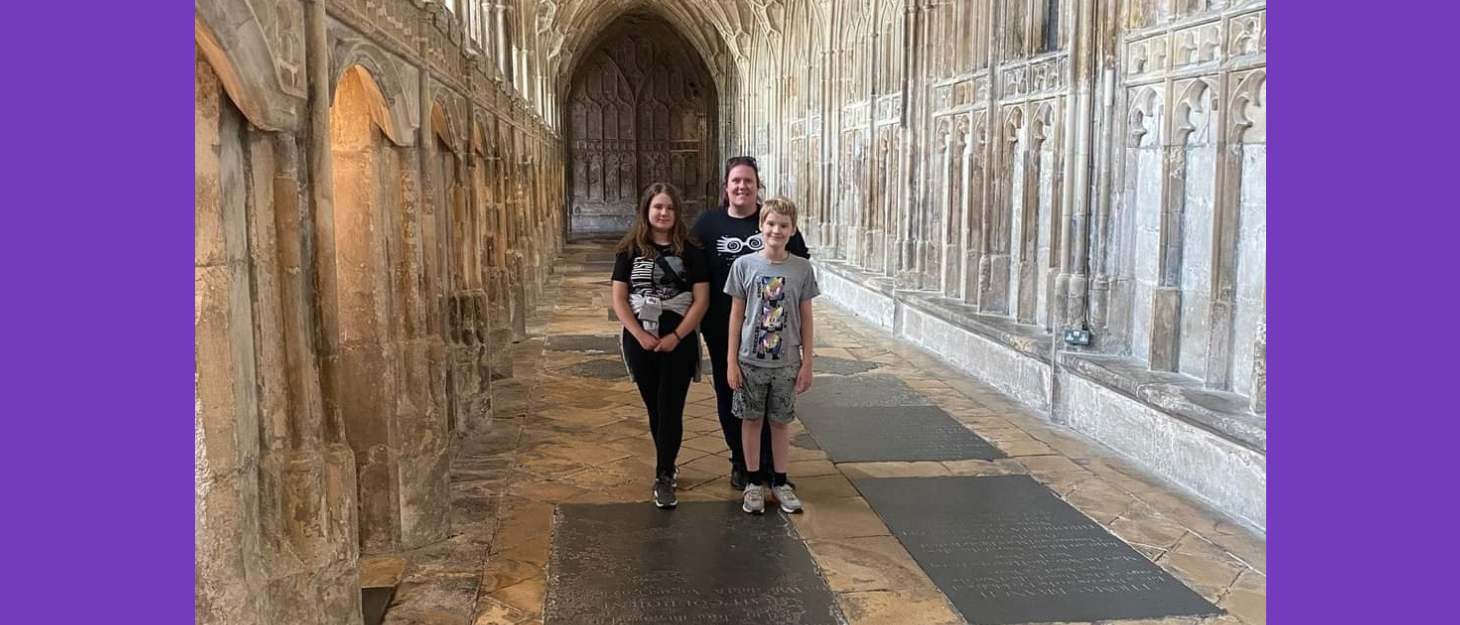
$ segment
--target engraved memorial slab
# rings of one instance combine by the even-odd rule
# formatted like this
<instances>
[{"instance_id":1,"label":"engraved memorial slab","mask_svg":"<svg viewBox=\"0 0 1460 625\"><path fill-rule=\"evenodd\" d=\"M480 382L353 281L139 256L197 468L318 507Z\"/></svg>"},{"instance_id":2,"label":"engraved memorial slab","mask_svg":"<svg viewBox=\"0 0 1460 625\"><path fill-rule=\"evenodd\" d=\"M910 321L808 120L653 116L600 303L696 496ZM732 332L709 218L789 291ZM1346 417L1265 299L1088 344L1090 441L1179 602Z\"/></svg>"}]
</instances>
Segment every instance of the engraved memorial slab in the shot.
<instances>
[{"instance_id":1,"label":"engraved memorial slab","mask_svg":"<svg viewBox=\"0 0 1460 625\"><path fill-rule=\"evenodd\" d=\"M917 562L971 625L994 625L1039 622L1079 622L1219 614L1223 612L1027 475L988 477L889 478L858 480L854 485Z\"/></svg>"},{"instance_id":2,"label":"engraved memorial slab","mask_svg":"<svg viewBox=\"0 0 1460 625\"><path fill-rule=\"evenodd\" d=\"M564 368L564 372L571 376L582 377L604 380L611 380L624 379L628 377L626 366L621 358L597 358Z\"/></svg>"},{"instance_id":3,"label":"engraved memorial slab","mask_svg":"<svg viewBox=\"0 0 1460 625\"><path fill-rule=\"evenodd\" d=\"M619 336L578 335L548 336L545 349L549 351L576 351L614 353L620 353Z\"/></svg>"},{"instance_id":4,"label":"engraved memorial slab","mask_svg":"<svg viewBox=\"0 0 1460 625\"><path fill-rule=\"evenodd\" d=\"M866 361L862 361L833 357L816 357L813 369L815 375L829 374L841 376L846 376L864 373L880 367L881 363Z\"/></svg>"},{"instance_id":5,"label":"engraved memorial slab","mask_svg":"<svg viewBox=\"0 0 1460 625\"><path fill-rule=\"evenodd\" d=\"M970 459L991 460L1006 457L1003 453L936 406L894 406L844 407L802 406L798 404L797 414L812 435L819 447L827 452L833 463L854 462L895 462L965 460Z\"/></svg>"},{"instance_id":6,"label":"engraved memorial slab","mask_svg":"<svg viewBox=\"0 0 1460 625\"><path fill-rule=\"evenodd\" d=\"M901 406L930 405L929 401L898 378L891 375L868 374L856 376L817 378L811 389L797 399L798 412L803 406L832 407Z\"/></svg>"},{"instance_id":7,"label":"engraved memorial slab","mask_svg":"<svg viewBox=\"0 0 1460 625\"><path fill-rule=\"evenodd\" d=\"M559 507L554 520L554 539L549 563L544 625L612 625L796 623L802 625L836 625L843 623L832 595L805 547L784 515L753 516L741 513L738 502L684 502L670 513L641 502L629 504L566 504Z\"/></svg>"}]
</instances>

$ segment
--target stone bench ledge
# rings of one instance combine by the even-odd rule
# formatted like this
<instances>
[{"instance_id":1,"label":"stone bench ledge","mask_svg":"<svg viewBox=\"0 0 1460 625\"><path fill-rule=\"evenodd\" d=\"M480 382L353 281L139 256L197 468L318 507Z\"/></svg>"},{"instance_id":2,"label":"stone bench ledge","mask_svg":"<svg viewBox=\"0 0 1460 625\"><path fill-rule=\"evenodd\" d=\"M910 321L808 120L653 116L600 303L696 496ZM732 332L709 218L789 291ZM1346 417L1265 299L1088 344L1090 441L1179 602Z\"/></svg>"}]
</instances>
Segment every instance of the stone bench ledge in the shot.
<instances>
[{"instance_id":1,"label":"stone bench ledge","mask_svg":"<svg viewBox=\"0 0 1460 625\"><path fill-rule=\"evenodd\" d=\"M930 292L900 291L896 295L905 305L916 308L1046 364L1050 364L1053 335L1038 326L1018 323L1009 317L978 312L975 306Z\"/></svg>"},{"instance_id":2,"label":"stone bench ledge","mask_svg":"<svg viewBox=\"0 0 1460 625\"><path fill-rule=\"evenodd\" d=\"M1249 399L1235 393L1204 388L1200 380L1180 373L1151 371L1144 364L1130 357L1064 352L1060 354L1060 364L1069 371L1219 436L1236 444L1264 455L1266 451L1266 416L1251 413Z\"/></svg>"}]
</instances>

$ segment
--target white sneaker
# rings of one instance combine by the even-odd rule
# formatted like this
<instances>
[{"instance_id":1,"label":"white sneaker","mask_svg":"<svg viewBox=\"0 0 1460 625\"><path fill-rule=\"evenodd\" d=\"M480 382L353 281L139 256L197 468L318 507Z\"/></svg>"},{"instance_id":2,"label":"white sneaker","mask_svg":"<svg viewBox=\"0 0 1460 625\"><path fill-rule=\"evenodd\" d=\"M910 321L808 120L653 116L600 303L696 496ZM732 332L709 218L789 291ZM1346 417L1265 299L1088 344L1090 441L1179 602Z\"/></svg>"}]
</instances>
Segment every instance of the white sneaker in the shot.
<instances>
[{"instance_id":1,"label":"white sneaker","mask_svg":"<svg viewBox=\"0 0 1460 625\"><path fill-rule=\"evenodd\" d=\"M781 510L787 513L797 513L801 511L802 505L793 488L788 484L772 487L772 495L779 503Z\"/></svg>"},{"instance_id":2,"label":"white sneaker","mask_svg":"<svg viewBox=\"0 0 1460 625\"><path fill-rule=\"evenodd\" d=\"M746 513L757 514L763 514L765 506L764 498L761 485L750 484L744 489L743 504L742 508Z\"/></svg>"}]
</instances>

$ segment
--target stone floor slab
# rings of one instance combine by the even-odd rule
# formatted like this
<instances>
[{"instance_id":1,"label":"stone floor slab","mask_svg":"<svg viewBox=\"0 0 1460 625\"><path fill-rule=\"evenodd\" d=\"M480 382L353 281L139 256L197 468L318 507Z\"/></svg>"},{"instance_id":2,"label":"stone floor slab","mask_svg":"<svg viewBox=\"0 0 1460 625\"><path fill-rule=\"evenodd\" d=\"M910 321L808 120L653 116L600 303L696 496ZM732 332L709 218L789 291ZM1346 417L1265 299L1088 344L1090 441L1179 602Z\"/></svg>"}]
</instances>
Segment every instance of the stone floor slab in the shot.
<instances>
[{"instance_id":1,"label":"stone floor slab","mask_svg":"<svg viewBox=\"0 0 1460 625\"><path fill-rule=\"evenodd\" d=\"M627 370L621 358L596 358L565 368L564 373L574 376L602 380L628 380Z\"/></svg>"},{"instance_id":2,"label":"stone floor slab","mask_svg":"<svg viewBox=\"0 0 1460 625\"><path fill-rule=\"evenodd\" d=\"M543 348L548 351L591 352L612 353L616 354L620 352L620 337L616 335L578 335L560 335L548 337Z\"/></svg>"},{"instance_id":3,"label":"stone floor slab","mask_svg":"<svg viewBox=\"0 0 1460 625\"><path fill-rule=\"evenodd\" d=\"M1221 611L1027 476L909 478L862 480L856 485L868 502L968 622L979 625L1107 620L1217 614Z\"/></svg>"},{"instance_id":4,"label":"stone floor slab","mask_svg":"<svg viewBox=\"0 0 1460 625\"><path fill-rule=\"evenodd\" d=\"M894 375L879 374L848 376L828 376L815 378L811 388L797 399L798 411L800 406L842 407L897 406L931 405L930 401Z\"/></svg>"},{"instance_id":5,"label":"stone floor slab","mask_svg":"<svg viewBox=\"0 0 1460 625\"><path fill-rule=\"evenodd\" d=\"M798 405L797 413L820 447L827 452L833 462L881 462L942 461L976 459L991 460L1006 457L999 450L935 406L901 406L865 407L828 406L807 400Z\"/></svg>"},{"instance_id":6,"label":"stone floor slab","mask_svg":"<svg viewBox=\"0 0 1460 625\"><path fill-rule=\"evenodd\" d=\"M813 369L815 374L819 376L826 374L841 376L849 376L868 372L878 368L881 364L874 361L865 361L818 354L815 359Z\"/></svg>"},{"instance_id":7,"label":"stone floor slab","mask_svg":"<svg viewBox=\"0 0 1460 625\"><path fill-rule=\"evenodd\" d=\"M672 512L641 505L562 505L556 523L544 624L553 625L736 623L797 623L805 625L837 625L843 621L831 593L803 543L780 515L753 516L741 513L735 503L683 503Z\"/></svg>"}]
</instances>

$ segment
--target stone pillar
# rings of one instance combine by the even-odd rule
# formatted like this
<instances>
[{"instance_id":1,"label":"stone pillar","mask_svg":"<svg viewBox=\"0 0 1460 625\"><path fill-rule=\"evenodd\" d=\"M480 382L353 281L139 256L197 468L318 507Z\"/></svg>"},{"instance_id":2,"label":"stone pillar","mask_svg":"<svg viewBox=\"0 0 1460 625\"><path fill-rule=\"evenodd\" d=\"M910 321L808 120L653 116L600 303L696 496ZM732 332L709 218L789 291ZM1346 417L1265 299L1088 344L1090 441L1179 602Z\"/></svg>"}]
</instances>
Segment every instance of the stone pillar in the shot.
<instances>
[{"instance_id":1,"label":"stone pillar","mask_svg":"<svg viewBox=\"0 0 1460 625\"><path fill-rule=\"evenodd\" d=\"M954 147L956 130L953 126L953 117L943 117L947 122L938 129L937 148L939 152L940 184L937 189L939 227L936 231L937 241L930 251L928 265L932 275L927 276L928 286L936 285L939 293L945 295L956 292L955 277L950 273L956 270L956 258L960 256L952 241L957 235L952 196L956 173L955 154L962 152Z\"/></svg>"},{"instance_id":2,"label":"stone pillar","mask_svg":"<svg viewBox=\"0 0 1460 625\"><path fill-rule=\"evenodd\" d=\"M1255 413L1265 415L1266 411L1266 339L1265 288L1264 286L1263 303L1263 314L1259 317L1254 346L1254 362L1251 398L1251 408Z\"/></svg>"},{"instance_id":3,"label":"stone pillar","mask_svg":"<svg viewBox=\"0 0 1460 625\"><path fill-rule=\"evenodd\" d=\"M496 33L495 40L496 44L498 68L505 80L509 73L510 53L508 49L506 13L506 6L499 3L493 5L495 15Z\"/></svg>"},{"instance_id":4,"label":"stone pillar","mask_svg":"<svg viewBox=\"0 0 1460 625\"><path fill-rule=\"evenodd\" d=\"M1020 159L1023 165L1020 175L1022 179L1020 197L1013 198L1020 223L1020 238L1013 243L1018 245L1015 272L1018 286L1014 317L1021 324L1035 324L1037 317L1038 289L1037 243L1041 225L1038 219L1040 165L1039 157L1045 137L1044 130L1037 115L1031 115L1025 123L1022 153Z\"/></svg>"},{"instance_id":5,"label":"stone pillar","mask_svg":"<svg viewBox=\"0 0 1460 625\"><path fill-rule=\"evenodd\" d=\"M1116 106L1116 60L1120 13L1114 2L1100 5L1106 11L1102 14L1096 12L1093 0L1086 0L1080 4L1080 35L1077 39L1085 48L1078 60L1086 64L1076 68L1081 83L1088 83L1090 94L1078 115L1082 133L1095 138L1081 140L1081 148L1087 153L1076 166L1077 214L1090 217L1077 231L1088 233L1076 243L1089 248L1076 258L1079 270L1071 282L1071 299L1069 309L1093 331L1093 346L1102 351L1111 352L1120 349L1118 342L1107 342L1112 279L1108 270L1107 256L1113 198L1111 189L1114 176L1113 162L1124 143L1115 133L1124 126ZM1086 162L1094 162L1095 188L1093 200L1089 198L1089 187ZM1098 83L1099 109L1094 108L1093 99ZM1099 133L1085 129L1093 126Z\"/></svg>"},{"instance_id":6,"label":"stone pillar","mask_svg":"<svg viewBox=\"0 0 1460 625\"><path fill-rule=\"evenodd\" d=\"M1163 152L1161 179L1163 185L1158 240L1158 282L1152 294L1151 320L1148 359L1150 369L1157 371L1178 371L1180 358L1182 302L1181 287L1184 206L1186 193L1186 139L1191 130L1180 124L1170 124Z\"/></svg>"},{"instance_id":7,"label":"stone pillar","mask_svg":"<svg viewBox=\"0 0 1460 625\"><path fill-rule=\"evenodd\" d=\"M986 125L975 122L971 125L971 132L966 134L963 141L964 148L961 179L964 222L963 228L960 291L962 302L977 306L979 273L986 243L986 221L982 215L984 185L981 177L986 167L980 165L975 172L975 157L983 162L987 155ZM977 113L966 113L971 116Z\"/></svg>"},{"instance_id":8,"label":"stone pillar","mask_svg":"<svg viewBox=\"0 0 1460 625\"><path fill-rule=\"evenodd\" d=\"M1010 307L1010 274L1011 270L1010 247L1012 243L1011 223L1014 201L1009 192L1014 173L1012 161L1019 151L1020 127L1015 120L1000 118L991 119L991 135L994 122L998 124L997 140L992 147L993 158L989 168L991 183L988 193L988 210L985 215L987 221L989 246L986 250L987 270L980 266L980 312L1012 315L1017 312Z\"/></svg>"},{"instance_id":9,"label":"stone pillar","mask_svg":"<svg viewBox=\"0 0 1460 625\"><path fill-rule=\"evenodd\" d=\"M995 3L988 13L990 17L986 26L986 57L988 61L988 95L984 112L984 123L980 137L984 144L981 153L981 168L982 172L979 198L981 206L980 252L975 289L977 308L980 312L994 312L999 309L993 287L995 280L996 238L998 234L998 196L995 181L1002 141L995 138L1002 136L1002 122L998 112L999 73L997 66L1000 48L996 34L1000 32L997 27L1001 4Z\"/></svg>"},{"instance_id":10,"label":"stone pillar","mask_svg":"<svg viewBox=\"0 0 1460 625\"><path fill-rule=\"evenodd\" d=\"M922 146L918 139L923 110L928 92L926 81L923 80L925 11L922 0L913 0L907 7L904 27L906 47L912 53L905 53L904 73L905 87L903 93L906 103L904 122L902 126L902 167L900 173L899 196L906 199L906 203L900 211L894 248L889 250L895 283L900 288L915 288L916 251L915 228L919 213L919 190L918 177L923 169L914 155Z\"/></svg>"}]
</instances>

